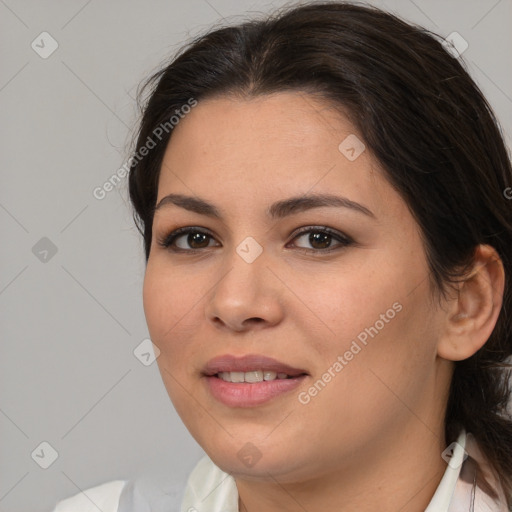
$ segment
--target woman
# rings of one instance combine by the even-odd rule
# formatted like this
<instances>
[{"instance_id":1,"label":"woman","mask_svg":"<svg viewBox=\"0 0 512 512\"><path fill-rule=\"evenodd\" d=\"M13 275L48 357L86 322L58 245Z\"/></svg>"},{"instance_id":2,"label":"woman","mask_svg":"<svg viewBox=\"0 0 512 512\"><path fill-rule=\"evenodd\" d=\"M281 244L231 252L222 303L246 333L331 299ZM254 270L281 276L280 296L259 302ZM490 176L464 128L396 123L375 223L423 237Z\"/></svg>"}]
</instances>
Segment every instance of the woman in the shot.
<instances>
[{"instance_id":1,"label":"woman","mask_svg":"<svg viewBox=\"0 0 512 512\"><path fill-rule=\"evenodd\" d=\"M438 37L375 8L335 2L294 7L266 19L215 30L195 40L146 84L149 88L128 182L137 224L144 238L147 264L143 290L145 314L164 384L181 419L206 453L183 486L178 482L160 491L144 491L134 482L111 482L63 502L55 510L262 511L507 511L512 503L512 420L506 408L510 393L508 357L512 354L512 210L506 194L512 184L512 170L500 130L488 103L455 56L447 50Z\"/></svg>"}]
</instances>

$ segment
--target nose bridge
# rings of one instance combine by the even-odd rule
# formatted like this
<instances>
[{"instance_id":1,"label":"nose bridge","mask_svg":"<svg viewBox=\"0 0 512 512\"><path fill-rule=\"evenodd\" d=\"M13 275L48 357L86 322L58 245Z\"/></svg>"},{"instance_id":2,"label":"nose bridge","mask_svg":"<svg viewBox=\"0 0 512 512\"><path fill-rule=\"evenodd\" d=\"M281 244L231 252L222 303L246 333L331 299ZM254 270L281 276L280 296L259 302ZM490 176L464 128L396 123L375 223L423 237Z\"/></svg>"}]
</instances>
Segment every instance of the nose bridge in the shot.
<instances>
[{"instance_id":1,"label":"nose bridge","mask_svg":"<svg viewBox=\"0 0 512 512\"><path fill-rule=\"evenodd\" d=\"M246 237L226 256L223 262L223 270L212 290L206 311L207 316L211 321L220 322L236 330L243 330L247 320L253 320L257 319L260 324L262 319L270 324L276 322L282 313L278 293L276 279L268 269L269 261L268 255L261 244L252 237Z\"/></svg>"},{"instance_id":2,"label":"nose bridge","mask_svg":"<svg viewBox=\"0 0 512 512\"><path fill-rule=\"evenodd\" d=\"M254 301L259 293L261 293L268 284L268 270L265 265L268 265L268 259L262 245L257 242L253 237L247 237L242 242L235 246L226 258L225 264L226 272L222 274L224 277L217 283L216 290L216 295L223 295L234 304L248 300Z\"/></svg>"}]
</instances>

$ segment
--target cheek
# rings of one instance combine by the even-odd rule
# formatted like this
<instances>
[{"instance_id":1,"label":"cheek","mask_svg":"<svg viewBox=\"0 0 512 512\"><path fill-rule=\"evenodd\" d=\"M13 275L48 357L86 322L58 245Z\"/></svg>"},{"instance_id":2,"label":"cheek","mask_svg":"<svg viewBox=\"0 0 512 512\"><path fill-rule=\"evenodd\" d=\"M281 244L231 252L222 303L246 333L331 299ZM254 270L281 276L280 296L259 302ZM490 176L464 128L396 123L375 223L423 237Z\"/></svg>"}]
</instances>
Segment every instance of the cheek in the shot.
<instances>
[{"instance_id":1,"label":"cheek","mask_svg":"<svg viewBox=\"0 0 512 512\"><path fill-rule=\"evenodd\" d=\"M332 359L350 349L353 341L358 341L362 348L374 337L386 331L398 314L397 309L401 309L399 302L400 295L396 284L387 271L388 280L380 283L372 272L347 272L343 270L336 270L332 276L300 281L297 287L300 291L301 304L297 302L296 310L293 315L293 322L300 322L300 330L308 335L306 341L313 346L316 351ZM302 308L302 314L298 313ZM354 351L359 350L355 346Z\"/></svg>"},{"instance_id":2,"label":"cheek","mask_svg":"<svg viewBox=\"0 0 512 512\"><path fill-rule=\"evenodd\" d=\"M353 446L355 454L361 440L376 438L381 431L391 431L398 425L408 422L413 414L420 414L416 410L424 397L425 388L430 386L433 376L432 371L435 354L433 337L419 320L422 308L413 302L404 300L389 305L389 297L383 296L382 307L375 310L373 303L359 304L359 310L352 308L342 315L346 325L339 323L340 333L337 340L322 349L323 366L319 366L311 385L301 397L300 415L309 419L309 427L334 443L346 443L339 449L346 449L346 445ZM387 313L387 323L379 318L381 313Z\"/></svg>"},{"instance_id":3,"label":"cheek","mask_svg":"<svg viewBox=\"0 0 512 512\"><path fill-rule=\"evenodd\" d=\"M174 309L172 302L172 288L169 287L168 279L159 274L158 268L149 260L144 279L143 288L143 303L144 311L149 331L153 342L158 344L159 348L162 349L159 342L164 332L170 328Z\"/></svg>"},{"instance_id":4,"label":"cheek","mask_svg":"<svg viewBox=\"0 0 512 512\"><path fill-rule=\"evenodd\" d=\"M181 416L187 417L188 411L189 390L186 385L189 379L190 366L183 364L187 361L192 361L198 356L192 352L197 349L192 341L194 333L198 329L196 316L200 304L197 294L190 291L195 289L190 278L184 279L180 273L166 270L154 262L149 261L146 270L143 286L143 305L149 332L152 342L159 348L160 352L157 362L163 381L170 398Z\"/></svg>"},{"instance_id":5,"label":"cheek","mask_svg":"<svg viewBox=\"0 0 512 512\"><path fill-rule=\"evenodd\" d=\"M386 418L390 421L399 416L407 417L422 399L422 394L432 385L435 374L436 346L436 329L430 321L430 311L424 298L400 297L400 301L395 301L392 305L385 302L381 312L354 336L349 349L345 354L353 358L346 376L346 382L350 382L352 388L343 390L349 392L355 386L358 391L356 401L352 401L352 406L361 409L363 413L372 417ZM351 356L352 351L358 351L357 355Z\"/></svg>"},{"instance_id":6,"label":"cheek","mask_svg":"<svg viewBox=\"0 0 512 512\"><path fill-rule=\"evenodd\" d=\"M200 286L195 286L193 276L182 277L180 271L170 271L158 264L150 261L146 270L143 287L143 303L147 324L153 341L157 343L161 350L165 350L168 340L172 340L175 334L187 329L187 325L191 328L193 324L191 317L197 313L197 309L200 305Z\"/></svg>"},{"instance_id":7,"label":"cheek","mask_svg":"<svg viewBox=\"0 0 512 512\"><path fill-rule=\"evenodd\" d=\"M330 392L323 391L322 382L319 386L323 398L318 401L335 402L341 397L346 406L355 410L378 408L378 403L396 402L393 391L408 400L413 400L433 367L436 354L436 328L428 298L429 291L425 282L411 293L410 280L402 279L404 273L394 272L388 268L386 272L345 275L342 280L330 282L329 293L320 293L316 287L304 281L301 288L304 295L310 298L311 309L317 314L315 322L311 322L312 315L305 316L301 321L300 329L308 334L307 342L319 356L314 366L315 377L330 382L325 386ZM353 400L355 387L358 391L357 400ZM337 376L333 378L328 375L329 369ZM313 330L313 325L319 326L317 330Z\"/></svg>"}]
</instances>

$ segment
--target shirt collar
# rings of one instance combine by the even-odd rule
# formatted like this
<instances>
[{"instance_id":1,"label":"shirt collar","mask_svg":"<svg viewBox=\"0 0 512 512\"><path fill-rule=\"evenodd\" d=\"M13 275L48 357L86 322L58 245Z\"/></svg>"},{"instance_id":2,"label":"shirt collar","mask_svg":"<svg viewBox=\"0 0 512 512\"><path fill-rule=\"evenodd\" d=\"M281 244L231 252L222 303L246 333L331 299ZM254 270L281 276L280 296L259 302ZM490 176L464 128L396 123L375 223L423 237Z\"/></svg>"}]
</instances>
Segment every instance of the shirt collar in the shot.
<instances>
[{"instance_id":1,"label":"shirt collar","mask_svg":"<svg viewBox=\"0 0 512 512\"><path fill-rule=\"evenodd\" d=\"M457 440L450 445L443 453L442 455L448 464L444 474L429 504L424 512L450 512L450 507L461 469L464 462L467 457L467 452L465 451L466 441L466 431L463 429Z\"/></svg>"}]
</instances>

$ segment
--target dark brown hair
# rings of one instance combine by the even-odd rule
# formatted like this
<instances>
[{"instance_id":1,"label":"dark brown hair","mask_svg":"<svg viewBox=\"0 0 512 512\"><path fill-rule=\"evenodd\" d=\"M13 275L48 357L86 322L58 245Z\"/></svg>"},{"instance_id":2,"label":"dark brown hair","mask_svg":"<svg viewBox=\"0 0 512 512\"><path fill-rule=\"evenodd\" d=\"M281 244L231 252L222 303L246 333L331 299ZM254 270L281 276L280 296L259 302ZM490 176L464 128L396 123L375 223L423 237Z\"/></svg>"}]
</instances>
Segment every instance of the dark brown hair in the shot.
<instances>
[{"instance_id":1,"label":"dark brown hair","mask_svg":"<svg viewBox=\"0 0 512 512\"><path fill-rule=\"evenodd\" d=\"M490 106L459 60L446 51L437 35L375 8L351 3L331 2L306 4L234 26L212 29L183 48L167 66L149 79L140 93L149 92L149 98L142 106L142 116L135 154L151 139L158 143L145 157L131 160L129 188L136 223L144 238L146 260L150 254L153 214L162 159L172 128L155 138L155 132L192 99L199 102L207 97L230 95L246 98L282 91L303 91L320 97L343 110L361 133L367 147L381 165L390 184L400 193L420 227L434 288L443 294L472 263L477 244L489 244L495 248L503 261L506 279L503 306L494 330L486 344L473 357L456 362L445 417L446 443L455 440L462 427L473 434L499 476L510 504L512 500L512 421L506 409L510 394L510 367L506 363L512 352L512 203L504 194L512 184L511 165L499 126Z\"/></svg>"}]
</instances>

